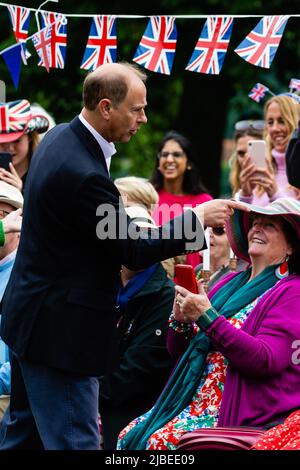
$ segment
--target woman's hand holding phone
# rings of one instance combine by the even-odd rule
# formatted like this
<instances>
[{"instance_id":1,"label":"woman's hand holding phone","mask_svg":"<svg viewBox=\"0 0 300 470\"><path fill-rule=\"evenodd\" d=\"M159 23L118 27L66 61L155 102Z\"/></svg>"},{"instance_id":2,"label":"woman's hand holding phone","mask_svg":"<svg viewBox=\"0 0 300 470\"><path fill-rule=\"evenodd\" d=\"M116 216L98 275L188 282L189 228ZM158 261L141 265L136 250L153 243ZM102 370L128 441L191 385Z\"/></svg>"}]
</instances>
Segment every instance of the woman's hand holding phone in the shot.
<instances>
[{"instance_id":1,"label":"woman's hand holding phone","mask_svg":"<svg viewBox=\"0 0 300 470\"><path fill-rule=\"evenodd\" d=\"M251 177L254 176L257 169L253 163L252 163L250 158L248 154L246 154L241 165L241 171L239 176L242 196L247 196L245 197L251 196L255 187L255 183L251 182Z\"/></svg>"},{"instance_id":2,"label":"woman's hand holding phone","mask_svg":"<svg viewBox=\"0 0 300 470\"><path fill-rule=\"evenodd\" d=\"M11 162L9 164L9 171L3 168L0 168L0 180L4 181L9 184L16 187L18 190L22 192L23 184L22 180L19 176L15 168Z\"/></svg>"},{"instance_id":3,"label":"woman's hand holding phone","mask_svg":"<svg viewBox=\"0 0 300 470\"><path fill-rule=\"evenodd\" d=\"M252 177L251 178L251 183L253 184L262 186L265 190L269 197L270 198L271 198L276 194L278 190L278 186L276 180L274 171L272 165L268 160L267 163L267 167L264 169L257 169L254 176Z\"/></svg>"},{"instance_id":4,"label":"woman's hand holding phone","mask_svg":"<svg viewBox=\"0 0 300 470\"><path fill-rule=\"evenodd\" d=\"M190 292L181 286L177 285L175 287L177 293L175 298L178 299L178 305L180 310L180 314L183 320L177 320L186 322L197 321L200 316L211 307L211 304L204 289L200 283L199 288L199 293L195 294Z\"/></svg>"}]
</instances>

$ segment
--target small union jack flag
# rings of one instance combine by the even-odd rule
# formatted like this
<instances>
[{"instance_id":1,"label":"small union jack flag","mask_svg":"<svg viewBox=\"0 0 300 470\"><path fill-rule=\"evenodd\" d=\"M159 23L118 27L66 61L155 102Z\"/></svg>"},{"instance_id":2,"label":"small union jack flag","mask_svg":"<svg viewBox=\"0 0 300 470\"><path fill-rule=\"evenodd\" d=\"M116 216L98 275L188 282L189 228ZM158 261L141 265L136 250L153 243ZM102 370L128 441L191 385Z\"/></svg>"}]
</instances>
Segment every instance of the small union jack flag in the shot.
<instances>
[{"instance_id":1,"label":"small union jack flag","mask_svg":"<svg viewBox=\"0 0 300 470\"><path fill-rule=\"evenodd\" d=\"M30 10L21 6L7 5L7 7L15 36L17 43L23 43L22 46L21 53L23 62L27 65L26 57L30 57L30 53L26 51L26 40L28 35L28 31L30 19Z\"/></svg>"},{"instance_id":2,"label":"small union jack flag","mask_svg":"<svg viewBox=\"0 0 300 470\"><path fill-rule=\"evenodd\" d=\"M150 18L149 22L133 59L135 62L149 70L165 74L170 74L172 67L175 54L177 38L177 31L174 17L166 16L156 16Z\"/></svg>"},{"instance_id":3,"label":"small union jack flag","mask_svg":"<svg viewBox=\"0 0 300 470\"><path fill-rule=\"evenodd\" d=\"M222 67L229 43L233 25L233 18L229 17L221 18L223 17L209 17L206 22L202 30L194 51L186 68L186 70L202 73L211 74L219 74Z\"/></svg>"},{"instance_id":4,"label":"small union jack flag","mask_svg":"<svg viewBox=\"0 0 300 470\"><path fill-rule=\"evenodd\" d=\"M299 93L300 89L300 79L298 79L292 78L290 81L289 88L292 90L298 91Z\"/></svg>"},{"instance_id":5,"label":"small union jack flag","mask_svg":"<svg viewBox=\"0 0 300 470\"><path fill-rule=\"evenodd\" d=\"M38 65L46 67L47 73L49 70L51 59L51 44L52 30L52 26L47 26L38 32L32 37L32 41L37 52L40 58Z\"/></svg>"},{"instance_id":6,"label":"small union jack flag","mask_svg":"<svg viewBox=\"0 0 300 470\"><path fill-rule=\"evenodd\" d=\"M49 68L58 68L63 69L65 65L66 50L67 42L67 19L64 15L57 13L49 12L41 12L41 20L42 29L48 26L52 25L51 51L49 62Z\"/></svg>"},{"instance_id":7,"label":"small union jack flag","mask_svg":"<svg viewBox=\"0 0 300 470\"><path fill-rule=\"evenodd\" d=\"M116 20L115 16L99 15L93 17L90 30L89 36L81 66L80 69L90 70L94 70L98 67L103 64L116 62L117 39L116 32Z\"/></svg>"},{"instance_id":8,"label":"small union jack flag","mask_svg":"<svg viewBox=\"0 0 300 470\"><path fill-rule=\"evenodd\" d=\"M258 103L264 98L266 93L269 92L269 88L259 83L257 83L251 90L248 95L249 97Z\"/></svg>"},{"instance_id":9,"label":"small union jack flag","mask_svg":"<svg viewBox=\"0 0 300 470\"><path fill-rule=\"evenodd\" d=\"M235 50L235 52L248 62L254 65L266 68L270 68L272 62L276 53L286 25L289 18L288 16L267 16L262 18L256 26Z\"/></svg>"}]
</instances>

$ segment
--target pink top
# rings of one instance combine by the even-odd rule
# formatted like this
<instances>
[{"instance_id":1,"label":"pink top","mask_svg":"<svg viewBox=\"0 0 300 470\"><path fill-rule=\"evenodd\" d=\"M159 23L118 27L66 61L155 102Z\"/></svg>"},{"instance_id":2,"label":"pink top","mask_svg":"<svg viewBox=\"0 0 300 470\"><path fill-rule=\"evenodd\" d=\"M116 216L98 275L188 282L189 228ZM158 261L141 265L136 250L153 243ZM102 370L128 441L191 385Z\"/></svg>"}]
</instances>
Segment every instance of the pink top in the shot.
<instances>
[{"instance_id":1,"label":"pink top","mask_svg":"<svg viewBox=\"0 0 300 470\"><path fill-rule=\"evenodd\" d=\"M277 166L277 172L275 176L276 181L278 186L278 191L270 199L265 191L260 197L254 191L253 196L248 197L242 196L237 192L237 199L244 202L255 204L261 206L266 206L271 202L279 198L284 197L289 197L293 199L298 199L295 191L289 187L289 184L286 172L286 168L285 153L280 153L274 149L272 151L272 155L276 162Z\"/></svg>"},{"instance_id":2,"label":"pink top","mask_svg":"<svg viewBox=\"0 0 300 470\"><path fill-rule=\"evenodd\" d=\"M209 194L205 193L199 194L195 194L175 195L168 192L163 189L158 192L159 196L159 201L158 205L154 211L152 215L154 220L157 225L161 225L169 221L169 220L182 214L184 208L189 208L194 207L205 202L214 199ZM195 267L202 261L198 252L194 253L187 254L186 261L187 264L190 264Z\"/></svg>"}]
</instances>

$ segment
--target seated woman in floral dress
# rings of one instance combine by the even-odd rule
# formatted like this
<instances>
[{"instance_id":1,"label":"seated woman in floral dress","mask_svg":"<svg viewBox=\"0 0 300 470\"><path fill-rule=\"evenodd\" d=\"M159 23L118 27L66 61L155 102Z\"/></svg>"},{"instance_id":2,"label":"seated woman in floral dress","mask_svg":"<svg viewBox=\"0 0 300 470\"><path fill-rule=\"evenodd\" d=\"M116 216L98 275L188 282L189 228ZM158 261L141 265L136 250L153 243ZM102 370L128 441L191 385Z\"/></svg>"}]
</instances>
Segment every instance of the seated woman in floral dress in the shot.
<instances>
[{"instance_id":1,"label":"seated woman in floral dress","mask_svg":"<svg viewBox=\"0 0 300 470\"><path fill-rule=\"evenodd\" d=\"M177 293L173 311L169 321L168 345L171 353L178 358L178 364L153 408L145 414L131 422L119 435L118 449L147 449L155 450L176 449L181 436L187 432L203 427L226 426L251 426L264 427L273 422L279 422L299 406L300 398L299 382L300 378L300 368L291 359L291 344L300 337L300 318L298 314L300 307L300 204L294 200L287 198L278 200L266 207L251 206L251 212L235 211L228 222L227 231L231 245L237 256L251 263L251 267L244 272L230 274L211 290L208 297L200 286L199 294L193 294L180 286L176 286Z\"/></svg>"}]
</instances>

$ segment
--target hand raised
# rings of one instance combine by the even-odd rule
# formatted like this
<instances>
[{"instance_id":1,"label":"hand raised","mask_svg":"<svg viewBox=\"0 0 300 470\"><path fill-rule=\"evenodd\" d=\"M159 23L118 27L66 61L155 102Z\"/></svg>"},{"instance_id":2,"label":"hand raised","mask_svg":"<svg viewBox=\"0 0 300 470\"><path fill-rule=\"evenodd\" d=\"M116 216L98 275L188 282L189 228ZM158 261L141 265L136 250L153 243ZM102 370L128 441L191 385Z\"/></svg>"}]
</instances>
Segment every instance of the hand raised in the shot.
<instances>
[{"instance_id":1,"label":"hand raised","mask_svg":"<svg viewBox=\"0 0 300 470\"><path fill-rule=\"evenodd\" d=\"M194 208L194 210L200 218L202 222L205 226L217 227L221 226L225 226L226 221L233 213L234 209L238 209L246 211L250 211L247 205L240 202L230 200L220 199L216 199L204 203Z\"/></svg>"}]
</instances>

